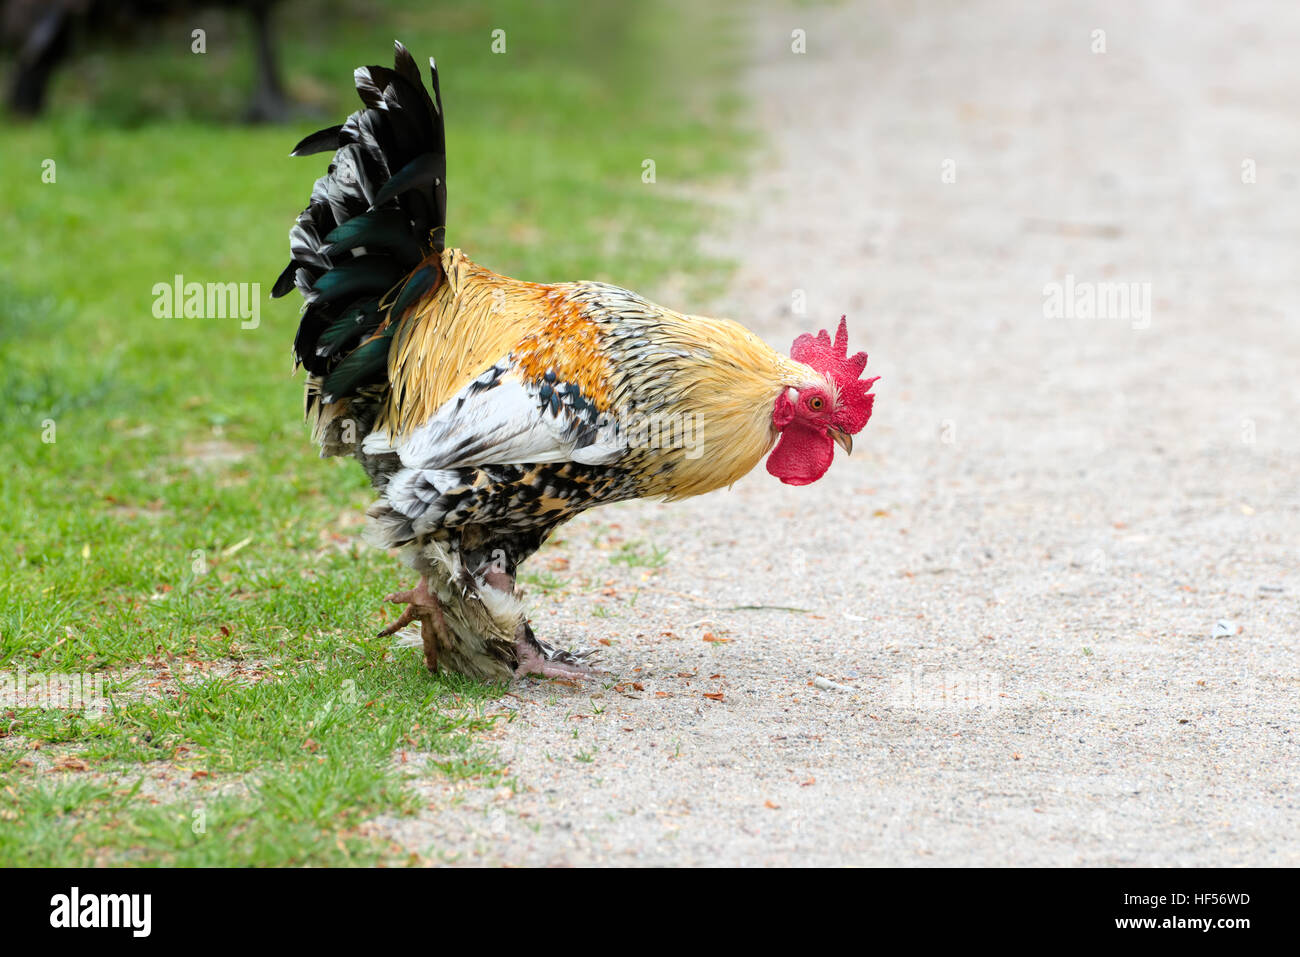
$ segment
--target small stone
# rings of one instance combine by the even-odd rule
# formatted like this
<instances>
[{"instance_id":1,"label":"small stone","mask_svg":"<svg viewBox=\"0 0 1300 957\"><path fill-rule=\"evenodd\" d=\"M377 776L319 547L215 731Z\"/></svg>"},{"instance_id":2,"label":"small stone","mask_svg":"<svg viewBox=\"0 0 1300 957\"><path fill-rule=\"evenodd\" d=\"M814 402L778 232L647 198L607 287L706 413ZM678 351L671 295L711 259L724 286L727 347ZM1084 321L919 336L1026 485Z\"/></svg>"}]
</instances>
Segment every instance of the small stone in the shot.
<instances>
[{"instance_id":1,"label":"small stone","mask_svg":"<svg viewBox=\"0 0 1300 957\"><path fill-rule=\"evenodd\" d=\"M814 686L823 690L849 691L854 690L848 686L836 683L820 676L816 676L813 682Z\"/></svg>"}]
</instances>

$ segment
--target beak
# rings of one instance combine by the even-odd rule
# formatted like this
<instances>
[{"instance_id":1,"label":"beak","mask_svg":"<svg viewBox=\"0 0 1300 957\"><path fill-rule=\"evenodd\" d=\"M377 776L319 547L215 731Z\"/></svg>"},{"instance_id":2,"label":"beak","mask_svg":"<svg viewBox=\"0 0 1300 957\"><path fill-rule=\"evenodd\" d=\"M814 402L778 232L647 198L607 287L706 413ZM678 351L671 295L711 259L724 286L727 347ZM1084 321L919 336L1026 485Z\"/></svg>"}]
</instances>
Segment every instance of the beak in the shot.
<instances>
[{"instance_id":1,"label":"beak","mask_svg":"<svg viewBox=\"0 0 1300 957\"><path fill-rule=\"evenodd\" d=\"M831 425L828 430L830 436L847 454L851 454L853 449L853 443L852 436L843 430Z\"/></svg>"}]
</instances>

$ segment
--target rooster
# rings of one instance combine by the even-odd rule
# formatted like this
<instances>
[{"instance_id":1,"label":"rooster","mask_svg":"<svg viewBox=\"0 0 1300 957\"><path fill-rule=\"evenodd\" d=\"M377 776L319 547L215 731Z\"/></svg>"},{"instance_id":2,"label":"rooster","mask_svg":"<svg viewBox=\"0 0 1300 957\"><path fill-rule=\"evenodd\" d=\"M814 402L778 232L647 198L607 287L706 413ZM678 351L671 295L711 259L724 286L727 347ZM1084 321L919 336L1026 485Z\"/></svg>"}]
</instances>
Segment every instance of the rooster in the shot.
<instances>
[{"instance_id":1,"label":"rooster","mask_svg":"<svg viewBox=\"0 0 1300 957\"><path fill-rule=\"evenodd\" d=\"M306 301L294 345L295 361L307 369L305 411L321 455L358 458L380 496L367 511L366 541L398 552L420 577L414 588L386 596L406 610L379 634L391 635L418 619L426 665L492 682L527 675L570 679L590 673L586 653L562 651L535 637L514 587L517 569L563 523L592 506L642 497L675 500L729 486L750 471L768 451L767 471L787 485L808 485L828 471L836 442L847 452L873 411L872 379L861 379L868 356L848 355L845 319L835 334L800 335L786 358L734 321L676 313L619 287L596 282L533 284L493 273L446 244L446 151L438 73L431 59L429 89L405 46L396 43L394 67L362 66L353 75L364 109L298 143L294 157L333 151L333 159L290 232L291 261L274 285L277 298L297 287Z\"/></svg>"}]
</instances>

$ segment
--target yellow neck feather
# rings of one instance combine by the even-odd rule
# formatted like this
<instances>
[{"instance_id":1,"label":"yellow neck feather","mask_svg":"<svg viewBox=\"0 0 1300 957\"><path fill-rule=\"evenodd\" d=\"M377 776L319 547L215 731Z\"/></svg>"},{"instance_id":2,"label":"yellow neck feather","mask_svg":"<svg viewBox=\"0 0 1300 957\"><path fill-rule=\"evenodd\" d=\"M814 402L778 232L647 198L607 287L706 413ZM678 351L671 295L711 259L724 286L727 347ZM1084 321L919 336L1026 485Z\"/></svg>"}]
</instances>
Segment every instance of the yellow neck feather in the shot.
<instances>
[{"instance_id":1,"label":"yellow neck feather","mask_svg":"<svg viewBox=\"0 0 1300 957\"><path fill-rule=\"evenodd\" d=\"M660 494L673 499L700 494L732 484L749 472L772 447L777 436L772 424L773 405L783 389L821 379L813 369L777 353L744 327L733 321L682 315L675 337L690 349L668 387L677 393L670 406L669 417L695 421L693 448L666 450L675 466L657 480L646 494Z\"/></svg>"}]
</instances>

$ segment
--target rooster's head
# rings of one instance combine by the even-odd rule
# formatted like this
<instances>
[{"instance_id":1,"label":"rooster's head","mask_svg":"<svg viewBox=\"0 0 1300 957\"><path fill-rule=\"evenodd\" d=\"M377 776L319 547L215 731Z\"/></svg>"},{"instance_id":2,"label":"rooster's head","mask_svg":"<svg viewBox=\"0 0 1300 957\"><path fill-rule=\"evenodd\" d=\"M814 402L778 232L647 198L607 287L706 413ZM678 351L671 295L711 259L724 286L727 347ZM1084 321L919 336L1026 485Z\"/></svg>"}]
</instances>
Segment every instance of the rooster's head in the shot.
<instances>
[{"instance_id":1,"label":"rooster's head","mask_svg":"<svg viewBox=\"0 0 1300 957\"><path fill-rule=\"evenodd\" d=\"M816 335L802 334L793 342L790 358L809 367L817 374L802 385L786 387L775 401L771 422L781 436L767 461L767 470L786 484L805 485L816 481L828 470L833 458L833 443L838 443L848 454L852 449L852 437L865 426L870 417L875 396L868 391L878 377L860 379L869 358L864 351L850 357L847 353L848 336L845 318L841 318L834 342L824 329Z\"/></svg>"}]
</instances>

